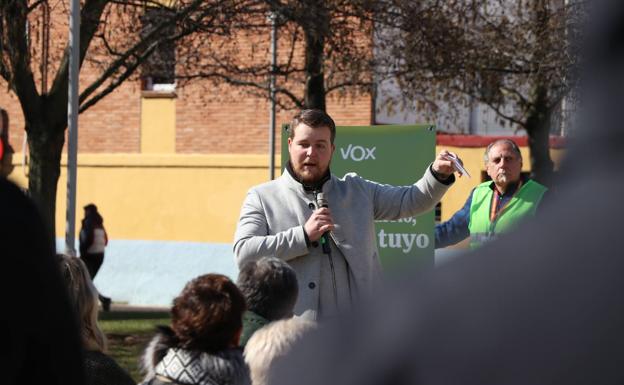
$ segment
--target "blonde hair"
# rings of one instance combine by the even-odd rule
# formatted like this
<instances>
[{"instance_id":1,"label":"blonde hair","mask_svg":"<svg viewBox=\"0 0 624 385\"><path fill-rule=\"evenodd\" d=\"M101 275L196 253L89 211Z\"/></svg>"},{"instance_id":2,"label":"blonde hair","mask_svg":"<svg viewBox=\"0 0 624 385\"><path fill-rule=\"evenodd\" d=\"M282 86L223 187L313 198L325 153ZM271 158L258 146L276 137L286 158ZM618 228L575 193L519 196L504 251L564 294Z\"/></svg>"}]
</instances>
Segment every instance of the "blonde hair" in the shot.
<instances>
[{"instance_id":1,"label":"blonde hair","mask_svg":"<svg viewBox=\"0 0 624 385\"><path fill-rule=\"evenodd\" d=\"M316 328L316 323L306 319L295 317L288 319L280 320L272 322L258 330L253 334L245 346L244 355L245 361L248 365L250 372L253 385L267 385L273 382L270 376L271 369L274 363L275 359L286 356L291 350L295 343L299 341L306 333Z\"/></svg>"},{"instance_id":2,"label":"blonde hair","mask_svg":"<svg viewBox=\"0 0 624 385\"><path fill-rule=\"evenodd\" d=\"M100 328L97 321L98 315L98 294L97 290L93 284L85 264L81 259L62 254L56 254L59 259L60 267L69 296L71 306L74 310L79 322L82 345L85 350L94 350L104 352L107 350L107 341L105 335Z\"/></svg>"}]
</instances>

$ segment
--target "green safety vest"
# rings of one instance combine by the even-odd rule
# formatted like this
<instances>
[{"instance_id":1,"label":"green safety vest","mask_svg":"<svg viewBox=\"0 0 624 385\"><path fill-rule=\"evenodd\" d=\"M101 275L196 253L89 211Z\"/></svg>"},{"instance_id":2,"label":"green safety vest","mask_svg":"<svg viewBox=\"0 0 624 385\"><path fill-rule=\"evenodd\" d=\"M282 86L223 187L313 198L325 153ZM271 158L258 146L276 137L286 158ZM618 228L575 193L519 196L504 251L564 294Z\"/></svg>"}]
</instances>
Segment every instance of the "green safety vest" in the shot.
<instances>
[{"instance_id":1,"label":"green safety vest","mask_svg":"<svg viewBox=\"0 0 624 385\"><path fill-rule=\"evenodd\" d=\"M517 224L522 218L534 215L537 207L547 189L546 187L536 182L529 180L520 187L520 188L508 202L497 214L494 221L490 221L490 211L494 192L491 186L491 181L485 182L477 186L473 193L470 209L469 228L471 241L470 242L471 249L477 247L486 241L501 233L507 232Z\"/></svg>"}]
</instances>

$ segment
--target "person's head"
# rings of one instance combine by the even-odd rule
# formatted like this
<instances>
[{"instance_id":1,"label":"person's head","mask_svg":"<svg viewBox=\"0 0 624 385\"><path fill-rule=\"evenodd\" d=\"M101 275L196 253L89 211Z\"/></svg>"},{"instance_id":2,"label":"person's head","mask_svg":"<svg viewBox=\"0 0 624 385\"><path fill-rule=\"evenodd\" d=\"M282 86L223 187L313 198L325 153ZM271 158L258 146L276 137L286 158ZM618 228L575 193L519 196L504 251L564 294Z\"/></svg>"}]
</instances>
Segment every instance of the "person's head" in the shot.
<instances>
[{"instance_id":1,"label":"person's head","mask_svg":"<svg viewBox=\"0 0 624 385\"><path fill-rule=\"evenodd\" d=\"M30 384L50 384L81 385L85 384L84 362L77 319L72 309L55 254L51 235L35 203L25 195L23 190L7 179L0 178L0 239L3 261L0 271L0 296L3 310L0 322L5 333L3 348L5 359L2 365L2 385Z\"/></svg>"},{"instance_id":2,"label":"person's head","mask_svg":"<svg viewBox=\"0 0 624 385\"><path fill-rule=\"evenodd\" d=\"M336 128L333 120L326 112L319 110L309 109L301 111L295 115L290 125L288 143L288 148L291 164L294 171L301 181L305 183L313 183L319 181L328 171L332 156L335 149L334 143Z\"/></svg>"},{"instance_id":3,"label":"person's head","mask_svg":"<svg viewBox=\"0 0 624 385\"><path fill-rule=\"evenodd\" d=\"M198 277L187 283L181 293L173 302L171 326L181 348L210 352L217 352L228 348L237 346L242 328L242 316L246 308L245 299L237 287L228 277L218 274L207 274Z\"/></svg>"},{"instance_id":4,"label":"person's head","mask_svg":"<svg viewBox=\"0 0 624 385\"><path fill-rule=\"evenodd\" d=\"M98 210L97 206L93 203L89 203L83 207L84 209L84 216L86 220L87 218L92 221L96 224L102 225L103 223L103 219Z\"/></svg>"},{"instance_id":5,"label":"person's head","mask_svg":"<svg viewBox=\"0 0 624 385\"><path fill-rule=\"evenodd\" d=\"M97 211L97 207L95 204L91 203L90 203L84 206L84 208L85 214L96 213Z\"/></svg>"},{"instance_id":6,"label":"person's head","mask_svg":"<svg viewBox=\"0 0 624 385\"><path fill-rule=\"evenodd\" d=\"M258 260L246 263L240 270L237 283L247 302L248 309L261 316L271 321L291 317L298 295L298 284L295 271L289 264L279 258L271 257L264 257Z\"/></svg>"},{"instance_id":7,"label":"person's head","mask_svg":"<svg viewBox=\"0 0 624 385\"><path fill-rule=\"evenodd\" d=\"M520 178L522 167L522 156L520 150L515 142L509 139L500 139L489 144L484 155L485 164L487 173L498 187L505 190L509 184L518 182Z\"/></svg>"},{"instance_id":8,"label":"person's head","mask_svg":"<svg viewBox=\"0 0 624 385\"><path fill-rule=\"evenodd\" d=\"M105 351L107 342L104 334L97 323L98 311L98 294L96 289L93 284L86 266L80 258L70 256L63 254L57 254L61 272L69 295L70 303L74 310L78 318L80 325L80 331L83 347L87 350Z\"/></svg>"},{"instance_id":9,"label":"person's head","mask_svg":"<svg viewBox=\"0 0 624 385\"><path fill-rule=\"evenodd\" d=\"M245 362L248 364L253 385L267 385L273 382L272 373L272 368L274 368L277 360L286 356L290 353L294 345L304 337L309 332L316 328L316 324L312 321L296 317L290 319L275 321L265 326L254 333L246 345L244 350Z\"/></svg>"}]
</instances>

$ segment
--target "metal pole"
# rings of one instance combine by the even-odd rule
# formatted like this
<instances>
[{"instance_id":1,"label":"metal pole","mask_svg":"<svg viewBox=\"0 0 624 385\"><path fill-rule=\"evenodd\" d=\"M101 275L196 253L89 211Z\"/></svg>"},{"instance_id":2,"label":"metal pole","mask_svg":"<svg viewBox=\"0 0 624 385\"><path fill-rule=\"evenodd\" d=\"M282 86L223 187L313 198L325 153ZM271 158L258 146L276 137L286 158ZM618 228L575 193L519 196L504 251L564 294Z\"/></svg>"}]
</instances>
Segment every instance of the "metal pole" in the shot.
<instances>
[{"instance_id":1,"label":"metal pole","mask_svg":"<svg viewBox=\"0 0 624 385\"><path fill-rule=\"evenodd\" d=\"M80 0L71 0L70 8L69 29L69 48L70 52L68 100L68 147L67 154L68 158L67 167L67 197L66 220L65 249L68 255L76 256L75 243L75 216L76 206L77 154L78 106L79 90L78 84L79 68L79 54L80 40L79 36L80 22Z\"/></svg>"},{"instance_id":2,"label":"metal pole","mask_svg":"<svg viewBox=\"0 0 624 385\"><path fill-rule=\"evenodd\" d=\"M269 169L270 180L275 179L275 140L276 118L275 86L275 76L277 68L277 14L273 11L270 16L272 28L271 29L271 69L269 81L270 110L269 145L270 162Z\"/></svg>"}]
</instances>

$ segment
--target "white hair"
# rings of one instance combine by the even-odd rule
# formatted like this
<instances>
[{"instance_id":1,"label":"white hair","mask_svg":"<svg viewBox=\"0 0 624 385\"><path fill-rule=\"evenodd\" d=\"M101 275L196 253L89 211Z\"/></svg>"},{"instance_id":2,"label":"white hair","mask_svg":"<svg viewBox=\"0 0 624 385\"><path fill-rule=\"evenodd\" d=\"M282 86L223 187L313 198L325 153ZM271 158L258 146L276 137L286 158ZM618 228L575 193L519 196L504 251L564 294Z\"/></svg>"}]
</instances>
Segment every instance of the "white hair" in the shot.
<instances>
[{"instance_id":1,"label":"white hair","mask_svg":"<svg viewBox=\"0 0 624 385\"><path fill-rule=\"evenodd\" d=\"M249 367L253 385L267 385L272 382L269 377L270 370L276 358L282 357L288 354L291 350L295 343L299 341L306 333L312 330L316 327L316 323L312 321L297 317L281 320L272 322L258 330L251 337L245 347L244 354L245 360Z\"/></svg>"}]
</instances>

